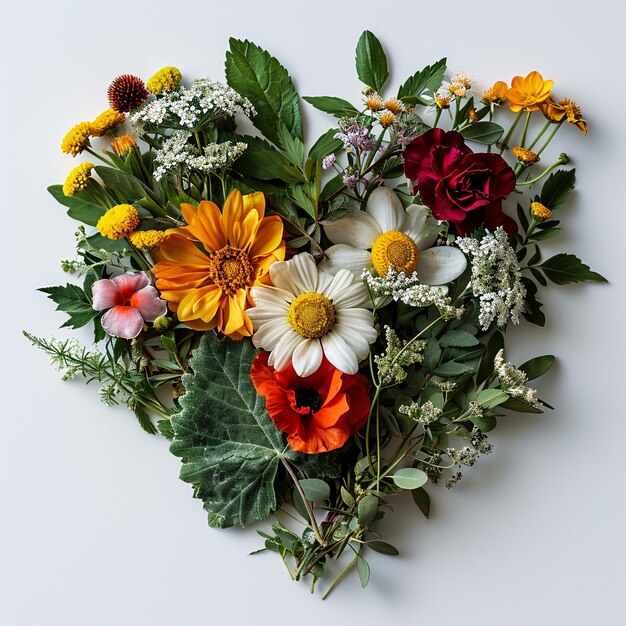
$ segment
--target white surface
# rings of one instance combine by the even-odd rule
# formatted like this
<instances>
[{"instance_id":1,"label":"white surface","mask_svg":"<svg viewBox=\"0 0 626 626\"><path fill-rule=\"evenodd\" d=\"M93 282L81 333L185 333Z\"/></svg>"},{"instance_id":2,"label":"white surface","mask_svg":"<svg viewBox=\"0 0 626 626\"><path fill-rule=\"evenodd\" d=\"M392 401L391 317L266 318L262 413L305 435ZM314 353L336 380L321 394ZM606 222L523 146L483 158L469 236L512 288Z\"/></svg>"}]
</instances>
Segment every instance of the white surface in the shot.
<instances>
[{"instance_id":1,"label":"white surface","mask_svg":"<svg viewBox=\"0 0 626 626\"><path fill-rule=\"evenodd\" d=\"M557 3L381 2L236 2L220 4L154 1L93 3L60 1L36 8L29 3L9 4L3 15L2 175L4 294L2 306L4 407L0 443L0 625L5 626L77 626L274 623L335 624L348 617L355 623L429 623L497 626L623 624L625 516L622 449L626 434L623 402L624 210L624 4L606 1ZM612 284L554 287L542 294L549 323L542 329L524 326L514 331L508 357L519 362L546 351L558 355L559 363L539 387L557 410L544 416L510 416L493 432L494 453L481 461L455 490L432 489L433 515L426 522L410 502L399 503L386 535L403 553L398 559L372 556L373 574L369 588L361 593L356 577L342 583L326 603L308 594L307 586L291 583L276 555L246 556L261 543L253 530L211 531L189 485L178 480L179 461L168 452L165 440L145 435L125 408L110 409L99 403L95 387L60 382L43 355L28 346L18 332L22 328L49 337L64 319L35 288L65 280L57 260L73 256L73 224L44 188L62 180L75 163L57 149L65 129L106 109L106 85L125 71L145 77L164 65L177 65L187 77L203 74L222 80L228 36L246 37L267 48L288 67L302 95L335 95L356 101L361 87L353 73L354 46L364 27L376 31L391 58L393 87L420 67L447 54L450 68L477 75L481 86L535 69L556 81L555 93L577 99L591 125L586 139L572 127L562 129L556 149L568 151L579 171L576 198L562 213L566 233L552 247L577 253ZM332 120L304 105L308 131L320 131Z\"/></svg>"}]
</instances>

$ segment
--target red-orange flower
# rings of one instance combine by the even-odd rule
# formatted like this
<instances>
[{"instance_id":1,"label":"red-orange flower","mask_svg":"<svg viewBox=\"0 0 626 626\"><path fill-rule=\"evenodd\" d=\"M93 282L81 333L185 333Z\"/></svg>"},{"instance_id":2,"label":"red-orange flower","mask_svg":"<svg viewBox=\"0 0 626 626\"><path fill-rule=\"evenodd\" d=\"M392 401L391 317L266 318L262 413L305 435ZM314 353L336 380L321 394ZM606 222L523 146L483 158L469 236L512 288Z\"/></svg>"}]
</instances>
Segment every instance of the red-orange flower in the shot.
<instances>
[{"instance_id":1,"label":"red-orange flower","mask_svg":"<svg viewBox=\"0 0 626 626\"><path fill-rule=\"evenodd\" d=\"M315 454L340 448L366 423L370 407L369 389L370 383L367 377L359 373L348 375L335 368L325 359L315 373L306 377L298 377L291 364L280 373L267 364L269 352L261 352L255 359L251 367L251 379L258 393L266 399L266 408L274 424L282 431L288 433L287 443L296 451L308 454Z\"/></svg>"}]
</instances>

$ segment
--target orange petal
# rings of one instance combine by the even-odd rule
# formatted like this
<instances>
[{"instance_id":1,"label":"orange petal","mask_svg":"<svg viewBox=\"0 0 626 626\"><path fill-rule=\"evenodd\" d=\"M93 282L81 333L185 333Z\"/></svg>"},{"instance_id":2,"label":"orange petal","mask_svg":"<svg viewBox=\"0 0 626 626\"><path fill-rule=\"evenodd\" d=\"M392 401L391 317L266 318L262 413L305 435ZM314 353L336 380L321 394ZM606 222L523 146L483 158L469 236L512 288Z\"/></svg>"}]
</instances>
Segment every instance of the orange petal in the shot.
<instances>
[{"instance_id":1,"label":"orange petal","mask_svg":"<svg viewBox=\"0 0 626 626\"><path fill-rule=\"evenodd\" d=\"M254 193L243 196L243 201L244 211L247 212L254 210L257 212L259 221L264 218L265 212L265 198L263 192L254 192Z\"/></svg>"},{"instance_id":2,"label":"orange petal","mask_svg":"<svg viewBox=\"0 0 626 626\"><path fill-rule=\"evenodd\" d=\"M279 216L271 216L263 219L258 228L254 242L251 247L249 253L250 257L263 256L271 253L279 247L283 236L283 223Z\"/></svg>"},{"instance_id":3,"label":"orange petal","mask_svg":"<svg viewBox=\"0 0 626 626\"><path fill-rule=\"evenodd\" d=\"M225 326L223 330L224 334L229 335L240 330L243 327L245 327L244 316L244 309L246 301L246 289L239 289L233 296L229 296L227 300L228 306L228 310L224 312L227 317Z\"/></svg>"},{"instance_id":4,"label":"orange petal","mask_svg":"<svg viewBox=\"0 0 626 626\"><path fill-rule=\"evenodd\" d=\"M235 234L235 227L243 220L243 200L241 192L235 188L230 194L226 200L223 208L222 219L222 224L225 232L231 245L238 247L238 239ZM241 230L238 227L237 231Z\"/></svg>"},{"instance_id":5,"label":"orange petal","mask_svg":"<svg viewBox=\"0 0 626 626\"><path fill-rule=\"evenodd\" d=\"M172 235L160 245L159 251L163 259L172 261L178 264L189 264L201 267L209 267L210 263L209 259L194 243L183 237L176 235Z\"/></svg>"}]
</instances>

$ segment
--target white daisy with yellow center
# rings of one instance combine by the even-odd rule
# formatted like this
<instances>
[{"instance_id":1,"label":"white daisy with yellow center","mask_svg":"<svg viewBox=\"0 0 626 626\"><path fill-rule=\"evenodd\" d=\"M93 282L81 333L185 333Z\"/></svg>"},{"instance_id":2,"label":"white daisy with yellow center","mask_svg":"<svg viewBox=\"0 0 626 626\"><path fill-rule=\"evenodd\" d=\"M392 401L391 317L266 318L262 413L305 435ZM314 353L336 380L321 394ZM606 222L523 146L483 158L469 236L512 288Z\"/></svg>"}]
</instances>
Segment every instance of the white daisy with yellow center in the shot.
<instances>
[{"instance_id":1,"label":"white daisy with yellow center","mask_svg":"<svg viewBox=\"0 0 626 626\"><path fill-rule=\"evenodd\" d=\"M371 303L366 287L361 281L355 282L352 272L344 269L333 275L319 271L314 259L309 253L295 255L291 260L272 263L269 269L270 279L274 286L255 286L249 291L257 306L245 310L255 329L251 339L255 346L271 353L267 363L282 372L291 362L298 376L305 377L317 371L324 357L339 370L347 374L354 374L359 370L359 362L368 356L371 344L376 340L377 333L374 327L374 315L367 308Z\"/></svg>"},{"instance_id":2,"label":"white daisy with yellow center","mask_svg":"<svg viewBox=\"0 0 626 626\"><path fill-rule=\"evenodd\" d=\"M395 192L387 187L380 187L372 192L366 204L365 211L355 210L338 220L325 224L324 229L327 236L334 245L325 250L326 260L321 264L322 269L334 275L343 269L348 269L359 279L364 269L375 270L380 276L386 276L389 266L408 275L415 273L422 283L434 286L445 285L459 277L466 268L466 258L460 250L447 246L432 246L438 235L438 222L432 216L426 206L412 205L405 210Z\"/></svg>"}]
</instances>

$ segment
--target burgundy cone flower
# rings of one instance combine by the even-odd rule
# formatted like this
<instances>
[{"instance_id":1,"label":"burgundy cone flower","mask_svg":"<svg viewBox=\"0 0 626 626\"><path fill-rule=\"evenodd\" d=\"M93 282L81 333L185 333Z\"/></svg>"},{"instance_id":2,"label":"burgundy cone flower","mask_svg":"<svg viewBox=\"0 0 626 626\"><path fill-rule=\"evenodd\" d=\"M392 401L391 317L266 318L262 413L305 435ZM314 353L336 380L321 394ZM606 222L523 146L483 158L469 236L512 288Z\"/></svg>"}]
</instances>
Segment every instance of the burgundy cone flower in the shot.
<instances>
[{"instance_id":1,"label":"burgundy cone flower","mask_svg":"<svg viewBox=\"0 0 626 626\"><path fill-rule=\"evenodd\" d=\"M502 212L502 200L515 188L516 180L513 171L501 156L489 153L474 153L465 143L462 135L454 131L447 132L440 129L432 129L414 139L404 152L406 176L412 181L414 193L419 192L422 202L431 209L433 216L440 220L447 220L458 234L468 234L483 225L491 230L501 225L510 236L518 230L514 220Z\"/></svg>"},{"instance_id":2,"label":"burgundy cone flower","mask_svg":"<svg viewBox=\"0 0 626 626\"><path fill-rule=\"evenodd\" d=\"M99 311L109 309L102 317L102 326L109 335L120 338L131 339L137 336L141 331L145 321L152 322L158 317L167 314L167 303L160 298L156 289L149 284L149 278L146 272L122 274L111 279L101 279L92 284L93 309Z\"/></svg>"}]
</instances>

